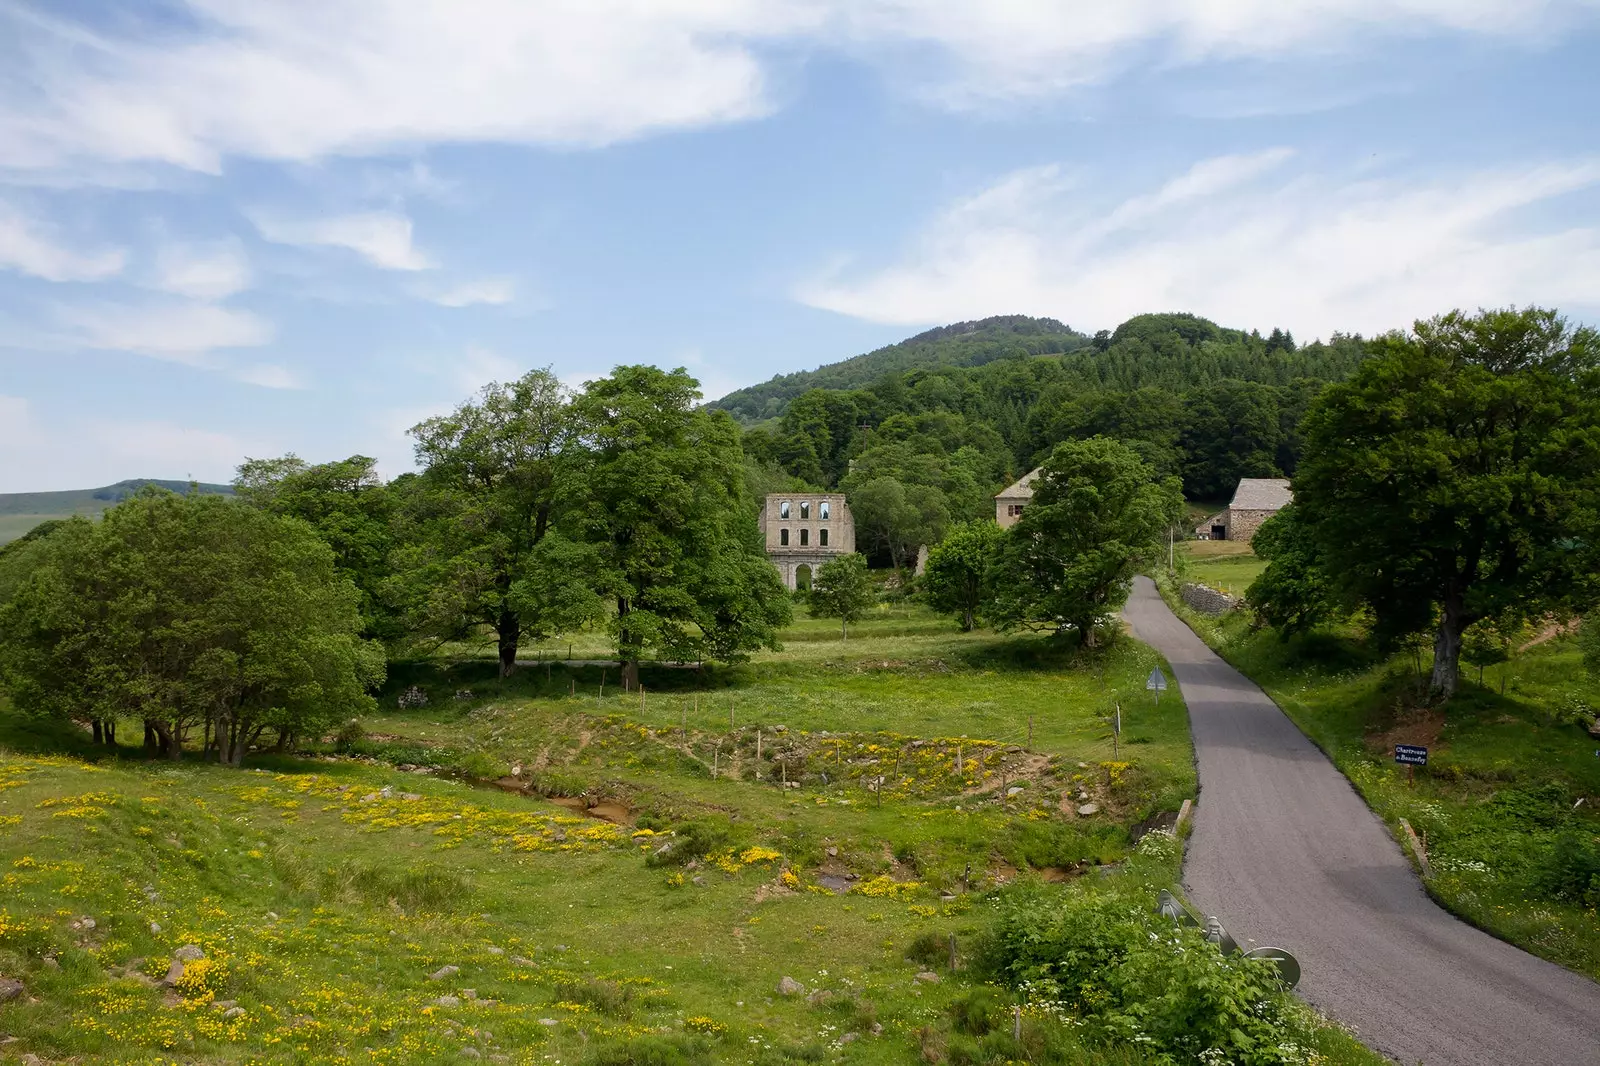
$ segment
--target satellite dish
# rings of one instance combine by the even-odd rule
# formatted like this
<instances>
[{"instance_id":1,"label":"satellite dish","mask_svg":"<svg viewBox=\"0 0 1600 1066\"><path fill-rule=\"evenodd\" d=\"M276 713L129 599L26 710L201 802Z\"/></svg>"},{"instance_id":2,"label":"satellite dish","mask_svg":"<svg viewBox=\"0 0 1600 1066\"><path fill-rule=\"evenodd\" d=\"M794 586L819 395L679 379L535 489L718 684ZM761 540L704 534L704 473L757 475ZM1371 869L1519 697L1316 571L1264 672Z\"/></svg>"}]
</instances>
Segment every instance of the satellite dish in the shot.
<instances>
[{"instance_id":1,"label":"satellite dish","mask_svg":"<svg viewBox=\"0 0 1600 1066\"><path fill-rule=\"evenodd\" d=\"M1246 958L1271 963L1277 970L1280 981L1289 989L1295 988L1301 977L1301 968L1295 957L1285 949L1268 946L1262 946L1244 954Z\"/></svg>"}]
</instances>

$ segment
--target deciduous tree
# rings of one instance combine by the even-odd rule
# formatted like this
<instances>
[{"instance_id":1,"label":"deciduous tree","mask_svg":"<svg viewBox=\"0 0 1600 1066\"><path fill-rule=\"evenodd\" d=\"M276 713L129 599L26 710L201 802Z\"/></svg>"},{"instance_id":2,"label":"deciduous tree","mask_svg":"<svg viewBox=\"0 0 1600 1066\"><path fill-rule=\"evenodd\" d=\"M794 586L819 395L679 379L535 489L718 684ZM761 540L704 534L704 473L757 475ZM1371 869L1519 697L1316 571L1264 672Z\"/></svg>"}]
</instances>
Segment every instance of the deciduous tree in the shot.
<instances>
[{"instance_id":1,"label":"deciduous tree","mask_svg":"<svg viewBox=\"0 0 1600 1066\"><path fill-rule=\"evenodd\" d=\"M992 597L991 572L1003 540L1003 532L995 522L988 520L961 524L951 529L944 539L930 551L922 581L934 610L954 614L960 619L963 631L972 631L980 613L988 607Z\"/></svg>"},{"instance_id":2,"label":"deciduous tree","mask_svg":"<svg viewBox=\"0 0 1600 1066\"><path fill-rule=\"evenodd\" d=\"M812 616L824 618L835 617L841 619L841 641L847 640L848 623L860 620L876 600L876 594L867 570L865 557L852 552L830 560L819 567L809 594L809 605Z\"/></svg>"}]
</instances>

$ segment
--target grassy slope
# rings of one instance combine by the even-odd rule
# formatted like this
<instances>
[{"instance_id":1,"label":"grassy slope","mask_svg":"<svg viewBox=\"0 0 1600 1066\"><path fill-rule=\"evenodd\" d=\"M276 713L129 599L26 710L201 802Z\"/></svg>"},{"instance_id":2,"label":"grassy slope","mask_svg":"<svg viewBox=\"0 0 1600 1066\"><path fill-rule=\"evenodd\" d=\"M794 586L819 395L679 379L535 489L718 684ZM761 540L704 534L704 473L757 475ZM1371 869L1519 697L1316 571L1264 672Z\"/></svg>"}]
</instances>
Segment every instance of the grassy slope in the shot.
<instances>
[{"instance_id":1,"label":"grassy slope","mask_svg":"<svg viewBox=\"0 0 1600 1066\"><path fill-rule=\"evenodd\" d=\"M1195 614L1169 596L1169 602L1223 656L1258 683L1351 779L1370 805L1398 833L1399 818L1407 819L1426 840L1434 875L1426 884L1431 894L1459 916L1526 949L1600 979L1600 916L1594 908L1550 900L1537 886L1538 875L1561 829L1600 834L1600 760L1597 743L1582 727L1561 722L1561 710L1575 701L1600 706L1600 686L1584 675L1577 650L1569 640L1551 640L1528 649L1505 667L1490 667L1481 686L1471 679L1443 713L1419 709L1416 669L1409 654L1381 661L1364 651L1352 633L1321 634L1284 643L1268 632L1251 633L1243 611L1215 620ZM1391 758L1396 742L1429 746L1431 764L1411 782ZM1507 692L1498 691L1503 672Z\"/></svg>"},{"instance_id":2,"label":"grassy slope","mask_svg":"<svg viewBox=\"0 0 1600 1066\"><path fill-rule=\"evenodd\" d=\"M1193 793L1186 715L1176 699L1136 716L1116 767L1100 713L1115 692L1137 690L1156 657L1129 640L1106 656L1104 683L1032 641L1001 642L987 635L872 636L932 623L915 612L867 625L848 643L798 640L786 651L712 676L701 694L686 672L646 668L647 697L598 696L599 669L573 670L581 694L565 696L564 667L525 670L505 688L476 663L445 676L413 671L435 697L428 707L382 714L356 746L363 759L265 761L272 772L0 755L1 973L25 978L28 1000L2 1009L0 1029L23 1038L11 1050L135 1063L161 1050L184 1061L459 1062L464 1047L515 1062L603 1061L607 1042L655 1038L701 1041L704 1056L727 1062L915 1062L917 1033L963 991L964 975L920 985L905 950L917 938L967 947L982 918L959 888L969 862L976 890L1029 864L1075 870L1129 856L1128 825ZM394 764L425 763L493 776L517 764L546 791L625 802L639 826L715 825L720 859L687 869L646 864L660 842L530 797L470 788L439 775L398 772ZM169 997L120 972L160 973L177 945L199 943L220 968ZM1130 880L1137 901L1177 873L1171 851L1064 889L1084 892ZM61 736L27 731L12 719L4 736L13 748L62 748ZM835 994L826 1004L773 994L783 975ZM864 785L893 750L901 759L880 807ZM1084 819L1061 811L1061 794L1089 790L1104 812ZM1327 1030L1328 1062L1371 1062L1349 1039ZM1023 733L1029 710L1036 716L1032 751L979 742ZM817 890L824 870L868 887L838 897ZM776 750L802 787L785 790L770 780ZM1002 808L993 778L1000 774L1027 782ZM1073 1062L1139 1062L1130 1052L1085 1052ZM436 983L424 975L448 963L462 972ZM212 1001L236 1000L243 1013L227 1019ZM754 726L762 726L764 761L754 759ZM965 774L954 775L954 744L961 743ZM70 928L82 914L96 918L94 930Z\"/></svg>"},{"instance_id":3,"label":"grassy slope","mask_svg":"<svg viewBox=\"0 0 1600 1066\"><path fill-rule=\"evenodd\" d=\"M1194 541L1187 544L1189 557L1186 577L1236 596L1241 596L1255 578L1265 569L1266 562L1254 555L1247 543L1228 541Z\"/></svg>"},{"instance_id":4,"label":"grassy slope","mask_svg":"<svg viewBox=\"0 0 1600 1066\"><path fill-rule=\"evenodd\" d=\"M98 516L114 503L117 494L132 491L145 484L157 484L175 491L187 491L187 482L134 479L101 488L47 492L19 493L0 493L0 544L17 539L35 526L52 519L61 519L77 515ZM202 492L232 494L231 485L200 484Z\"/></svg>"}]
</instances>

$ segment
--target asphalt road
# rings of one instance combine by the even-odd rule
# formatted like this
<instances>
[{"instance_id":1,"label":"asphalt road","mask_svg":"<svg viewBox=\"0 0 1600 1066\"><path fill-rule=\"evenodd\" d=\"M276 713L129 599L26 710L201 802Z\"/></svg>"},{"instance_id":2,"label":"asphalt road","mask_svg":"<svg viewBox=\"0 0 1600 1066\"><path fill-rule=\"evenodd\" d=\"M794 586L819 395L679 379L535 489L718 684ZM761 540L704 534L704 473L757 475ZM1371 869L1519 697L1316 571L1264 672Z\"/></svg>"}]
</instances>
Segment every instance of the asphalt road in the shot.
<instances>
[{"instance_id":1,"label":"asphalt road","mask_svg":"<svg viewBox=\"0 0 1600 1066\"><path fill-rule=\"evenodd\" d=\"M1196 747L1200 789L1184 871L1185 888L1198 909L1217 917L1242 946L1279 946L1295 953L1305 972L1299 990L1308 1001L1355 1030L1363 1042L1404 1064L1600 1066L1600 984L1506 944L1452 917L1428 898L1398 845L1345 778L1256 685L1225 663L1167 608L1148 578L1139 577L1124 615L1136 635L1168 658L1187 703Z\"/></svg>"}]
</instances>

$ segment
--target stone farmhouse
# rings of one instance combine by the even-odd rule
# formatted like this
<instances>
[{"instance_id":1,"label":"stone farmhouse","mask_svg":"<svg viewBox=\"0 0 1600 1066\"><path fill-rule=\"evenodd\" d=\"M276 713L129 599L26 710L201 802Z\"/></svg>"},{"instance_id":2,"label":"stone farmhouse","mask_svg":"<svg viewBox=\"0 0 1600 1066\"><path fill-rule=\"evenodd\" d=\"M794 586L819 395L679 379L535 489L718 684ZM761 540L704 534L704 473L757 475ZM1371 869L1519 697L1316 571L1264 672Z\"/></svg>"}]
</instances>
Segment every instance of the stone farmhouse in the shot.
<instances>
[{"instance_id":1,"label":"stone farmhouse","mask_svg":"<svg viewBox=\"0 0 1600 1066\"><path fill-rule=\"evenodd\" d=\"M995 499L997 524L1002 528L1008 528L1017 522L1033 494L1032 483L1040 475L1042 467L1035 469L996 495Z\"/></svg>"},{"instance_id":2,"label":"stone farmhouse","mask_svg":"<svg viewBox=\"0 0 1600 1066\"><path fill-rule=\"evenodd\" d=\"M1249 543L1263 522L1293 501L1290 481L1286 479L1262 479L1246 478L1240 480L1234 496L1227 509L1211 517L1197 532L1214 540L1231 540Z\"/></svg>"},{"instance_id":3,"label":"stone farmhouse","mask_svg":"<svg viewBox=\"0 0 1600 1066\"><path fill-rule=\"evenodd\" d=\"M855 551L855 529L852 515L843 494L816 494L778 493L765 496L759 519L767 554L788 589L809 588L816 569L829 560Z\"/></svg>"}]
</instances>

